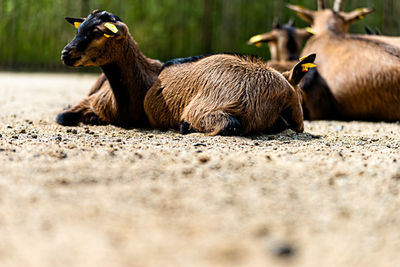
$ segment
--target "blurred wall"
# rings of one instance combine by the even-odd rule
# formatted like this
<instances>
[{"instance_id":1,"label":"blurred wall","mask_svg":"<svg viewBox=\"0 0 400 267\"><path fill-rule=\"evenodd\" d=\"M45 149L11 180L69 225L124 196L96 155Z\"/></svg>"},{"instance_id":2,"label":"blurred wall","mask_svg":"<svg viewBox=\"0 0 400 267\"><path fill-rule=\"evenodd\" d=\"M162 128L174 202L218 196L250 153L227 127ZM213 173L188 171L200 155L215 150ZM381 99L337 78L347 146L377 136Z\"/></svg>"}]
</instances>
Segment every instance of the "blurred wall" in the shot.
<instances>
[{"instance_id":1,"label":"blurred wall","mask_svg":"<svg viewBox=\"0 0 400 267\"><path fill-rule=\"evenodd\" d=\"M285 8L286 3L298 4L312 9L316 9L316 0L170 0L51 0L0 0L0 69L50 70L65 70L59 59L61 49L75 36L75 28L63 20L64 16L85 16L94 9L103 9L118 15L130 28L132 34L142 50L147 56L165 61L171 58L188 56L213 52L227 52L248 53L268 58L267 47L258 48L246 45L246 40L254 34L270 30L274 17L280 18L281 22L286 22L291 17L296 17L296 25L300 27L307 26L293 12ZM372 28L378 27L387 35L400 35L399 23L400 1L390 0L346 0L345 11L366 6L376 8L376 12L354 26L351 32L364 32L364 26L368 25Z\"/></svg>"}]
</instances>

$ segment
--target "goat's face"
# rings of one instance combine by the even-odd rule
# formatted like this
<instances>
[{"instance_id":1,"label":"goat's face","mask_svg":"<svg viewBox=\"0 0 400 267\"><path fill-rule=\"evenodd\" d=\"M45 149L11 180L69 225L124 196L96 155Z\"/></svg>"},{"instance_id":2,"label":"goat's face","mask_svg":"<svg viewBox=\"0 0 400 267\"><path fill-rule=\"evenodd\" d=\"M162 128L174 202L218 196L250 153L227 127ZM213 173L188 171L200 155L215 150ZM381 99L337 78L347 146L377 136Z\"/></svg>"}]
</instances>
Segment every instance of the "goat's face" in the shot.
<instances>
[{"instance_id":1,"label":"goat's face","mask_svg":"<svg viewBox=\"0 0 400 267\"><path fill-rule=\"evenodd\" d=\"M281 61L286 61L297 60L299 56L302 43L312 35L304 29L298 29L293 26L293 21L290 22L281 26L277 21L273 26L273 30L267 33L256 35L251 38L248 42L249 45L255 44L253 45L259 46L264 42L268 43L270 50L272 60Z\"/></svg>"},{"instance_id":2,"label":"goat's face","mask_svg":"<svg viewBox=\"0 0 400 267\"><path fill-rule=\"evenodd\" d=\"M312 27L313 33L316 34L322 33L328 30L337 33L343 34L349 32L349 28L351 24L359 20L363 19L365 15L372 13L375 10L371 8L360 8L355 10L351 12L344 12L339 10L335 10L327 8L321 9L317 11L313 11L299 6L289 5L287 7L297 12L298 16L309 23Z\"/></svg>"},{"instance_id":3,"label":"goat's face","mask_svg":"<svg viewBox=\"0 0 400 267\"><path fill-rule=\"evenodd\" d=\"M66 17L66 20L77 28L77 34L73 40L67 45L63 49L61 58L64 63L69 66L79 67L80 66L103 66L116 60L116 57L121 56L118 52L129 31L126 25L116 16L105 11L94 10L87 18L72 18Z\"/></svg>"}]
</instances>

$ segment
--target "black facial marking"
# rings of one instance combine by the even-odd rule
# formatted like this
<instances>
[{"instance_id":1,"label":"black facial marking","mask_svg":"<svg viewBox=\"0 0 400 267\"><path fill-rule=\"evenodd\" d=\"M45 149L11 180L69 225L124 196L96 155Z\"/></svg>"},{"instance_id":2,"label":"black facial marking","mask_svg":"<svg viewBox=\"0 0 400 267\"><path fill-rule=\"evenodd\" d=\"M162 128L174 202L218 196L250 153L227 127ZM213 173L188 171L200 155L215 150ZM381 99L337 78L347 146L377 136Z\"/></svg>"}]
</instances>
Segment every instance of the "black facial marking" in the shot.
<instances>
[{"instance_id":1,"label":"black facial marking","mask_svg":"<svg viewBox=\"0 0 400 267\"><path fill-rule=\"evenodd\" d=\"M297 60L298 58L299 48L295 38L295 28L287 24L286 24L282 27L287 33L288 37L287 48L288 53L289 51L289 56L288 60Z\"/></svg>"}]
</instances>

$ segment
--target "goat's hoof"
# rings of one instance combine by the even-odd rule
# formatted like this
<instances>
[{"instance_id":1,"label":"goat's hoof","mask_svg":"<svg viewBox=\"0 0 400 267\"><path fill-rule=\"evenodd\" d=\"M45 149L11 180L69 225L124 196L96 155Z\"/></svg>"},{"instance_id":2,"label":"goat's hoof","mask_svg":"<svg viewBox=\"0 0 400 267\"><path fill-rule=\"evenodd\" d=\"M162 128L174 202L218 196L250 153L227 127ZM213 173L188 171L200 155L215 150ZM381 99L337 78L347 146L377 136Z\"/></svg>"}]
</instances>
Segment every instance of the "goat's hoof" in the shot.
<instances>
[{"instance_id":1,"label":"goat's hoof","mask_svg":"<svg viewBox=\"0 0 400 267\"><path fill-rule=\"evenodd\" d=\"M240 135L242 126L241 127L241 123L235 118L230 116L228 117L229 121L229 122L227 126L221 130L218 134L222 136L231 136Z\"/></svg>"},{"instance_id":2,"label":"goat's hoof","mask_svg":"<svg viewBox=\"0 0 400 267\"><path fill-rule=\"evenodd\" d=\"M191 127L189 123L185 121L184 121L180 123L179 126L180 134L185 135L190 133L191 131Z\"/></svg>"},{"instance_id":3,"label":"goat's hoof","mask_svg":"<svg viewBox=\"0 0 400 267\"><path fill-rule=\"evenodd\" d=\"M78 125L81 120L81 116L79 113L73 112L65 112L58 114L56 118L56 122L61 125L66 126L74 126Z\"/></svg>"},{"instance_id":4,"label":"goat's hoof","mask_svg":"<svg viewBox=\"0 0 400 267\"><path fill-rule=\"evenodd\" d=\"M106 123L100 119L97 115L90 115L92 116L88 116L84 119L84 123L91 125L105 125Z\"/></svg>"}]
</instances>

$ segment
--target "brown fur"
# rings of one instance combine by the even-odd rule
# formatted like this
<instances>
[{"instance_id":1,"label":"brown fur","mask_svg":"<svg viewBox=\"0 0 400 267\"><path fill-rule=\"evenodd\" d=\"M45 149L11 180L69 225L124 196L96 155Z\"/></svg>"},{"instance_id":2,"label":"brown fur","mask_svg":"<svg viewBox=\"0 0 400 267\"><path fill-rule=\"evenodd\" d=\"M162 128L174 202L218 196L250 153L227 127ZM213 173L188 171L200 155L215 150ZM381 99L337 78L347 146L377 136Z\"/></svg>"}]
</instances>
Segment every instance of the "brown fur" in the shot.
<instances>
[{"instance_id":1,"label":"brown fur","mask_svg":"<svg viewBox=\"0 0 400 267\"><path fill-rule=\"evenodd\" d=\"M190 63L172 65L164 69L146 96L144 105L146 113L152 127L177 129L182 122L187 122L193 130L208 133L212 135L221 134L236 119L241 125L241 135L266 131L274 125L281 114L286 119L292 129L299 132L303 131L303 117L300 92L297 87L293 85L293 81L298 82L300 76L305 74L298 74L298 66L290 73L285 74L292 83L292 85L279 73L269 67L262 60L245 56L221 54L205 57ZM295 77L288 75L296 73Z\"/></svg>"},{"instance_id":2,"label":"brown fur","mask_svg":"<svg viewBox=\"0 0 400 267\"><path fill-rule=\"evenodd\" d=\"M360 37L362 37L366 39L382 42L395 46L400 49L400 37L393 36L375 35L360 35Z\"/></svg>"},{"instance_id":3,"label":"brown fur","mask_svg":"<svg viewBox=\"0 0 400 267\"><path fill-rule=\"evenodd\" d=\"M103 74L99 76L96 82L91 89L88 96L80 102L57 116L57 121L61 124L69 125L81 122L89 124L112 124L122 126L133 126L140 127L148 124L144 111L143 102L146 93L156 79L161 70L162 64L157 60L146 58L138 48L126 25L120 21L116 21L111 17L110 21L119 29L118 33L110 38L102 36L93 39L82 52L79 48L80 42L80 36L83 30L79 31L77 37L63 49L63 61L68 65L76 67L83 66L100 66L103 70ZM105 32L110 35L114 34L104 27L104 20L101 16L109 13L96 10L89 15L87 25L83 24L79 27L90 27L89 22L98 23L97 27L88 29L87 31L100 31ZM66 120L72 113L77 119L70 121Z\"/></svg>"},{"instance_id":4,"label":"brown fur","mask_svg":"<svg viewBox=\"0 0 400 267\"><path fill-rule=\"evenodd\" d=\"M368 120L396 121L400 119L400 64L400 51L395 47L385 43L346 33L350 24L373 10L369 9L357 10L349 13L337 12L328 9L317 11L310 11L291 6L291 8L302 14L301 17L311 22L312 26L316 33L307 43L302 54L316 53L318 57L316 62L322 81L326 83L326 87L322 88L323 92L312 90L317 95L310 95L310 90L305 89L305 95L306 106L324 110L311 110L310 113L319 114L319 119ZM326 110L326 103L331 104L331 109ZM320 99L321 96L333 98L330 99ZM309 80L307 84L313 84Z\"/></svg>"}]
</instances>

